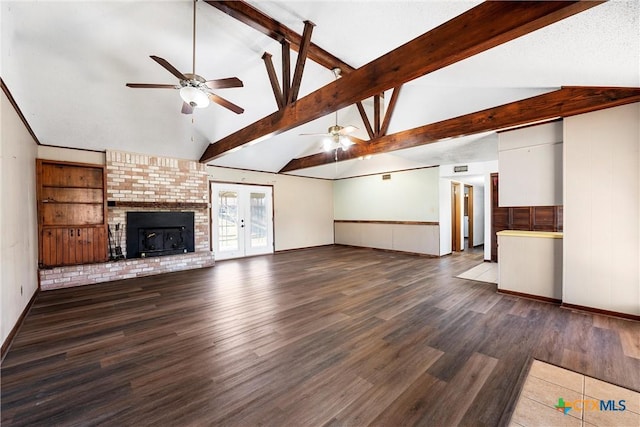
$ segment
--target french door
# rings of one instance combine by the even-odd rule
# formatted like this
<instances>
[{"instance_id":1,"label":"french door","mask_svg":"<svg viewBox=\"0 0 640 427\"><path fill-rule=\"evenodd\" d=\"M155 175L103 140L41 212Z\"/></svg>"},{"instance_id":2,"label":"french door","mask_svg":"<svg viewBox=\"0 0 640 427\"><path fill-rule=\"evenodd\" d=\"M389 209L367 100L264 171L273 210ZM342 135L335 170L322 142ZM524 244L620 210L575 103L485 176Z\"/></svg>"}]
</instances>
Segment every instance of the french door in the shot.
<instances>
[{"instance_id":1,"label":"french door","mask_svg":"<svg viewBox=\"0 0 640 427\"><path fill-rule=\"evenodd\" d=\"M273 200L272 187L264 186L216 183L212 183L212 217L213 221L212 234L213 247L216 260L220 260L255 255L273 253Z\"/></svg>"}]
</instances>

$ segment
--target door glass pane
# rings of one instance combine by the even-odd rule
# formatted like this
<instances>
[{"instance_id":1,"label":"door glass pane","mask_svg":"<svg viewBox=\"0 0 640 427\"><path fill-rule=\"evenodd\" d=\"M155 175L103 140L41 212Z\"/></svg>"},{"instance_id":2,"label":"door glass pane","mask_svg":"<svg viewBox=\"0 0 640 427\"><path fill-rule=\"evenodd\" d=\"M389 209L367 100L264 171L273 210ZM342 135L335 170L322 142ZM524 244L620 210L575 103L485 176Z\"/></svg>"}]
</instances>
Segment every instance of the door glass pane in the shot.
<instances>
[{"instance_id":1,"label":"door glass pane","mask_svg":"<svg viewBox=\"0 0 640 427\"><path fill-rule=\"evenodd\" d=\"M220 251L229 251L238 250L239 243L238 234L238 193L230 191L219 191L218 196L219 207L218 216L218 242Z\"/></svg>"},{"instance_id":2,"label":"door glass pane","mask_svg":"<svg viewBox=\"0 0 640 427\"><path fill-rule=\"evenodd\" d=\"M250 196L250 244L252 248L267 246L267 216L266 195L263 193L251 193Z\"/></svg>"}]
</instances>

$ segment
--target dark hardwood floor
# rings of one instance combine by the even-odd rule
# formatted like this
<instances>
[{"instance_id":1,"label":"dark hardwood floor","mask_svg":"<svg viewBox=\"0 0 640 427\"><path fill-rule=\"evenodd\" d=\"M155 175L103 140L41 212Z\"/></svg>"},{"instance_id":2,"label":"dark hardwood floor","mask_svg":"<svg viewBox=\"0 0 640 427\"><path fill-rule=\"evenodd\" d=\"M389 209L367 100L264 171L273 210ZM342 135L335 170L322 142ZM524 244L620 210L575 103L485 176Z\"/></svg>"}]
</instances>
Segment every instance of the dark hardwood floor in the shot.
<instances>
[{"instance_id":1,"label":"dark hardwood floor","mask_svg":"<svg viewBox=\"0 0 640 427\"><path fill-rule=\"evenodd\" d=\"M640 391L640 325L636 322L570 311L550 304L497 294L495 285L453 277L483 261L481 251L459 253L439 259L336 246L331 246L221 262L212 268L41 293L36 300L1 367L1 425L154 425L303 426L496 425L517 389L519 376L532 357Z\"/></svg>"}]
</instances>

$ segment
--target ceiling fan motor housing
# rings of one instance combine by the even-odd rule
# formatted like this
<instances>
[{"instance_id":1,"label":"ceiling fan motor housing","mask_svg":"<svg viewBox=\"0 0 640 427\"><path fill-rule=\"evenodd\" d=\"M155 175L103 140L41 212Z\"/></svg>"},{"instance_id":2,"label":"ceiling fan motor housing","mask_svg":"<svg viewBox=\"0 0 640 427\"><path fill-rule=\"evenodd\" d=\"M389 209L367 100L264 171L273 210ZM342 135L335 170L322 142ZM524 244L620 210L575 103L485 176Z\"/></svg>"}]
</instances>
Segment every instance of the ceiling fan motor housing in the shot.
<instances>
[{"instance_id":1,"label":"ceiling fan motor housing","mask_svg":"<svg viewBox=\"0 0 640 427\"><path fill-rule=\"evenodd\" d=\"M330 134L338 134L343 128L343 127L338 125L334 125L329 127L328 132Z\"/></svg>"}]
</instances>

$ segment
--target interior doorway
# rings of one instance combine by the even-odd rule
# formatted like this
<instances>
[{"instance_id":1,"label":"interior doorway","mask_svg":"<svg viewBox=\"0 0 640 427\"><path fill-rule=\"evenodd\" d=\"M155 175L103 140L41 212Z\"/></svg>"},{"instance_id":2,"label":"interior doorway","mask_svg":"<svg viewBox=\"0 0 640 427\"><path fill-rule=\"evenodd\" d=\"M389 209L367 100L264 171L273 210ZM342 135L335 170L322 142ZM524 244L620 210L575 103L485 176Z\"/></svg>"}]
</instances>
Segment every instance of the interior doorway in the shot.
<instances>
[{"instance_id":1,"label":"interior doorway","mask_svg":"<svg viewBox=\"0 0 640 427\"><path fill-rule=\"evenodd\" d=\"M463 249L472 249L474 246L474 237L473 233L474 229L474 210L473 201L474 197L473 193L474 187L465 183L464 188L464 210L463 214L464 218L464 240Z\"/></svg>"},{"instance_id":2,"label":"interior doorway","mask_svg":"<svg viewBox=\"0 0 640 427\"><path fill-rule=\"evenodd\" d=\"M451 244L452 252L457 252L463 250L462 244L463 240L463 231L461 213L462 213L460 197L462 190L462 184L455 182L451 182L451 198L452 220L451 219L452 228L451 232L452 240Z\"/></svg>"},{"instance_id":3,"label":"interior doorway","mask_svg":"<svg viewBox=\"0 0 640 427\"><path fill-rule=\"evenodd\" d=\"M212 205L212 240L215 259L219 260L272 253L274 249L273 240L273 187L269 186L217 183L212 183L211 193Z\"/></svg>"}]
</instances>

